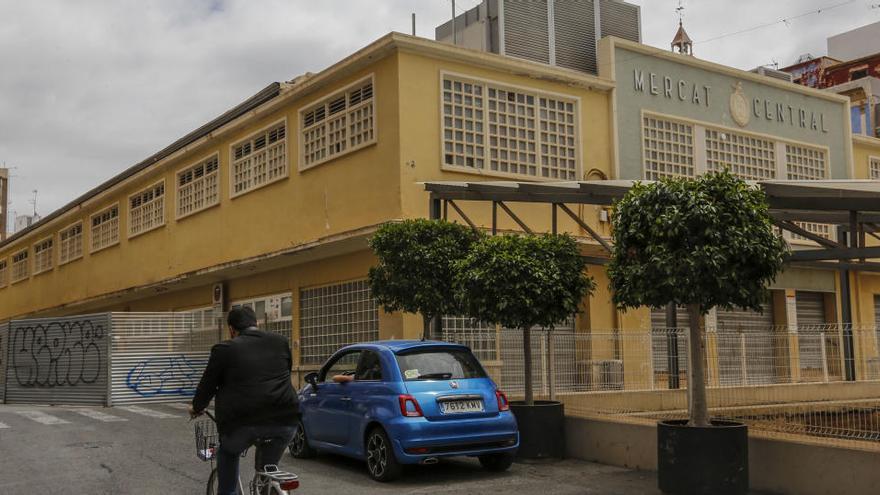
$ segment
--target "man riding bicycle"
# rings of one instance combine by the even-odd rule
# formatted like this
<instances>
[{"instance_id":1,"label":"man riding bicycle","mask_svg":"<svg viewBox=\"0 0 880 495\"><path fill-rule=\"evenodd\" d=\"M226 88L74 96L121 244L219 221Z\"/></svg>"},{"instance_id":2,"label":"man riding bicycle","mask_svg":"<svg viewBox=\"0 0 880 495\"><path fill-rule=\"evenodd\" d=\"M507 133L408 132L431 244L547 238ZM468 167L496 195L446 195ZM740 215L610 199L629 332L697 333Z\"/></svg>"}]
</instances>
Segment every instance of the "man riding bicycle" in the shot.
<instances>
[{"instance_id":1,"label":"man riding bicycle","mask_svg":"<svg viewBox=\"0 0 880 495\"><path fill-rule=\"evenodd\" d=\"M215 398L215 412L220 443L216 456L219 486L218 494L236 494L240 455L258 439L272 440L259 445L265 464L277 464L293 436L298 412L298 403L291 381L292 357L288 340L279 335L258 330L255 312L251 308L232 309L227 318L231 339L213 346L207 366L203 374L190 407L191 418L201 415L212 399Z\"/></svg>"}]
</instances>

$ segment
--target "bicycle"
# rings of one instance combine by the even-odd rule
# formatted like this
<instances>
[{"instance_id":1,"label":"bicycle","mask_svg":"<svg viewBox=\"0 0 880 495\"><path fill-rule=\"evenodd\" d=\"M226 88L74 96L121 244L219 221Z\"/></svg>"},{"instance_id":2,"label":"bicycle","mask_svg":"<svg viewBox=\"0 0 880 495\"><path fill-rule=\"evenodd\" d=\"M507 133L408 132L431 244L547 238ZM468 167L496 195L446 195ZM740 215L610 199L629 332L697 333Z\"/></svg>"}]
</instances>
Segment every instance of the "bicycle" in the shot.
<instances>
[{"instance_id":1,"label":"bicycle","mask_svg":"<svg viewBox=\"0 0 880 495\"><path fill-rule=\"evenodd\" d=\"M271 440L260 438L255 443L255 472L253 480L249 484L249 495L292 495L292 491L299 487L299 480L296 474L279 470L277 466L272 464L263 465L260 446ZM219 444L215 418L210 412L204 411L209 419L196 421L194 425L197 458L206 462L210 461L212 469L206 487L206 495L216 495L218 488L218 474L214 461ZM238 494L244 494L244 488L240 475L238 481ZM248 448L241 454L241 458L245 458Z\"/></svg>"}]
</instances>

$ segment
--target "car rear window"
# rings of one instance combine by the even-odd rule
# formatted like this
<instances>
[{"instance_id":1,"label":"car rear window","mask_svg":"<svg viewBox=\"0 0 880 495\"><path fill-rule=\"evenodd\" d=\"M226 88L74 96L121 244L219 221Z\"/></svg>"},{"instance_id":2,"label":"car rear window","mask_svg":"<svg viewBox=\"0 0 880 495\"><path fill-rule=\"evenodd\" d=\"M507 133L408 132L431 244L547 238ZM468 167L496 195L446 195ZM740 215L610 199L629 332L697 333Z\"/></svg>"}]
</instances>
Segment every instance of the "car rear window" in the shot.
<instances>
[{"instance_id":1,"label":"car rear window","mask_svg":"<svg viewBox=\"0 0 880 495\"><path fill-rule=\"evenodd\" d=\"M409 352L397 355L397 361L405 381L422 380L437 380L483 378L487 376L477 360L470 351L458 349L430 349Z\"/></svg>"}]
</instances>

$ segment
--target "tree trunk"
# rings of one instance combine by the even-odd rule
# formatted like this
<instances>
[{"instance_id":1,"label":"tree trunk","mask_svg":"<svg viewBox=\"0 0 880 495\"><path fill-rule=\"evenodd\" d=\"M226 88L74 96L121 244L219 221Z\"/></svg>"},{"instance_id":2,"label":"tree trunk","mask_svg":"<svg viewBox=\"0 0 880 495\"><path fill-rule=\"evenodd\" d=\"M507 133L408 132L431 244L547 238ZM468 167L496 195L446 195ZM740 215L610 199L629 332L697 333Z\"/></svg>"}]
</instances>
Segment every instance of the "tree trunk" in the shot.
<instances>
[{"instance_id":1,"label":"tree trunk","mask_svg":"<svg viewBox=\"0 0 880 495\"><path fill-rule=\"evenodd\" d=\"M432 340L432 331L431 333L432 325L432 317L423 314L423 335L422 340Z\"/></svg>"},{"instance_id":2,"label":"tree trunk","mask_svg":"<svg viewBox=\"0 0 880 495\"><path fill-rule=\"evenodd\" d=\"M700 309L698 304L688 304L689 326L689 357L687 390L689 419L689 426L705 427L710 425L706 396L706 388L704 374L704 364L702 334L700 327Z\"/></svg>"},{"instance_id":3,"label":"tree trunk","mask_svg":"<svg viewBox=\"0 0 880 495\"><path fill-rule=\"evenodd\" d=\"M523 334L524 382L525 391L524 394L524 400L526 405L530 406L534 404L532 376L532 362L531 343L530 328L523 328Z\"/></svg>"}]
</instances>

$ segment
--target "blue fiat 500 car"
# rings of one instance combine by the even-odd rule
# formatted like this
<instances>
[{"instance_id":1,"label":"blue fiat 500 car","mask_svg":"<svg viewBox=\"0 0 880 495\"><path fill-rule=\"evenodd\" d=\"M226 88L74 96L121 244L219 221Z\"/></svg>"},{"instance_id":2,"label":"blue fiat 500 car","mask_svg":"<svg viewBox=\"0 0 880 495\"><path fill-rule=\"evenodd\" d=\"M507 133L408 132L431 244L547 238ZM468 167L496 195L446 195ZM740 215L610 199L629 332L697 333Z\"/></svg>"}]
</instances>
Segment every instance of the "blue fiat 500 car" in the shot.
<instances>
[{"instance_id":1,"label":"blue fiat 500 car","mask_svg":"<svg viewBox=\"0 0 880 495\"><path fill-rule=\"evenodd\" d=\"M335 353L317 373L311 373L305 377L307 384L298 392L302 417L288 451L296 458L312 457L319 450L365 460L371 477L379 481L390 481L400 476L404 464L434 464L442 457L463 456L478 457L482 465L489 470L502 471L509 468L519 443L517 423L509 409L507 397L499 390L467 346L433 341L383 341L348 346Z\"/></svg>"}]
</instances>

